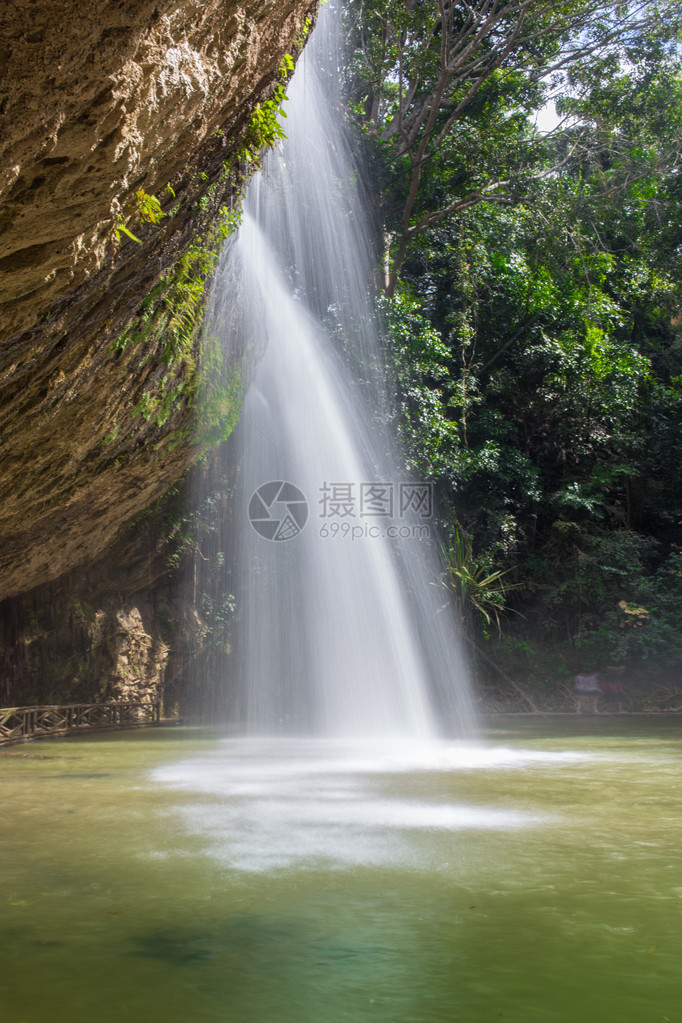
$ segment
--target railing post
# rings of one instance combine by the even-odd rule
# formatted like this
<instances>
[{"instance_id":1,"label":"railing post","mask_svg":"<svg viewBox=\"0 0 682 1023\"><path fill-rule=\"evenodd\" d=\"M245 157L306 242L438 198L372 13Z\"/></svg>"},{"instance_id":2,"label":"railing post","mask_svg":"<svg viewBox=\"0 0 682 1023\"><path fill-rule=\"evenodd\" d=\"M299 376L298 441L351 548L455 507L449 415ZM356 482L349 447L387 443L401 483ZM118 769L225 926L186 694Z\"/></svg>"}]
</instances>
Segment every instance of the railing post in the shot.
<instances>
[{"instance_id":1,"label":"railing post","mask_svg":"<svg viewBox=\"0 0 682 1023\"><path fill-rule=\"evenodd\" d=\"M157 724L161 722L162 701L146 698L136 702L92 704L77 704L56 706L0 708L0 745L8 744L37 736L46 736L63 734L101 727L129 727L140 725Z\"/></svg>"}]
</instances>

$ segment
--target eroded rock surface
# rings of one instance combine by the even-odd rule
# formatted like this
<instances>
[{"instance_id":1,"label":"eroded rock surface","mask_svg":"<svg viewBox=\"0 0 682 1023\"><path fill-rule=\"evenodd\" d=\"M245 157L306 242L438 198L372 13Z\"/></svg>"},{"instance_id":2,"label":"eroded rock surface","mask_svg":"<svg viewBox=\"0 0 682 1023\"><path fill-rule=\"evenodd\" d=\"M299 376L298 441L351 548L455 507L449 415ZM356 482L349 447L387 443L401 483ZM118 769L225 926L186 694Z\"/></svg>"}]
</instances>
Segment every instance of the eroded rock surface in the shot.
<instances>
[{"instance_id":1,"label":"eroded rock surface","mask_svg":"<svg viewBox=\"0 0 682 1023\"><path fill-rule=\"evenodd\" d=\"M155 194L185 172L189 161L212 134L239 115L274 77L284 53L291 49L312 4L298 0L101 0L84 4L73 0L17 0L5 5L0 26L0 109L4 128L0 151L0 272L4 273L0 311L0 335L7 338L29 327L65 292L93 275L108 260L111 223L137 187Z\"/></svg>"},{"instance_id":2,"label":"eroded rock surface","mask_svg":"<svg viewBox=\"0 0 682 1023\"><path fill-rule=\"evenodd\" d=\"M255 104L270 93L284 54L297 51L305 21L316 5L310 0L105 0L84 4L70 0L16 0L4 6L0 33L0 600L34 589L79 565L92 564L130 521L178 480L197 452L189 432L197 348L170 353L163 331L145 335L146 302L164 303L163 281L171 280L185 251L208 231L213 217L235 192L235 178L229 172ZM130 223L144 244L124 238L117 252L113 230L120 211L128 218L138 189L159 198L166 214L159 224ZM134 321L141 328L123 344L118 344Z\"/></svg>"},{"instance_id":3,"label":"eroded rock surface","mask_svg":"<svg viewBox=\"0 0 682 1023\"><path fill-rule=\"evenodd\" d=\"M161 699L168 716L194 702L192 660L203 649L206 627L194 605L192 588L179 585L172 567L187 561L191 573L193 550L187 548L187 523L183 516L185 500L181 487L141 519L122 531L114 545L99 560L64 573L58 578L7 600L0 607L0 703L1 707L155 699Z\"/></svg>"}]
</instances>

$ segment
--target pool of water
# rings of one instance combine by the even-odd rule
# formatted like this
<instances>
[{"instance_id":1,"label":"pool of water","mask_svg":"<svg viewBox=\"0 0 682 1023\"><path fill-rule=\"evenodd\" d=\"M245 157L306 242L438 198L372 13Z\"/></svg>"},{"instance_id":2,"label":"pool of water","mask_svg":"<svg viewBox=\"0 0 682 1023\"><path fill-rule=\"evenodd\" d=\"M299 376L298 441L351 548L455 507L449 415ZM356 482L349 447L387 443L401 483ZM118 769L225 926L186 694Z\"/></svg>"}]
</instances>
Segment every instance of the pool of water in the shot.
<instances>
[{"instance_id":1,"label":"pool of water","mask_svg":"<svg viewBox=\"0 0 682 1023\"><path fill-rule=\"evenodd\" d=\"M365 747L297 741L231 740L189 729L157 730L13 747L0 753L3 805L0 827L0 1011L11 1023L150 1023L271 1023L336 1023L345 1020L384 1023L577 1023L662 1023L682 1020L682 719L592 718L496 719L479 745L385 746Z\"/></svg>"}]
</instances>

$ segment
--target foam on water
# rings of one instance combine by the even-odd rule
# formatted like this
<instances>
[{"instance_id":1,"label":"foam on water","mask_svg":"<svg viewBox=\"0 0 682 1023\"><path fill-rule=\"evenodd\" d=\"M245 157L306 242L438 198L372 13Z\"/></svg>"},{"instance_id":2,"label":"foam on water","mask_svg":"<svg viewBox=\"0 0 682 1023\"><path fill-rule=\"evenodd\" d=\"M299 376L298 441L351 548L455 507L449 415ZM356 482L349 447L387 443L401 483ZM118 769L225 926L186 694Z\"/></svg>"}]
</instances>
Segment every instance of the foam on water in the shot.
<instances>
[{"instance_id":1,"label":"foam on water","mask_svg":"<svg viewBox=\"0 0 682 1023\"><path fill-rule=\"evenodd\" d=\"M433 833L452 834L466 830L511 829L537 824L543 818L524 810L473 805L455 797L457 775L472 771L562 767L586 758L581 754L433 742L406 748L392 742L365 747L359 744L296 739L225 739L214 752L155 770L154 780L194 797L180 811L184 826L202 838L205 853L237 871L268 871L289 868L334 868L391 864L416 869L437 869L442 851L433 841ZM410 775L417 783L424 774L428 775L417 796L406 798L404 779Z\"/></svg>"}]
</instances>

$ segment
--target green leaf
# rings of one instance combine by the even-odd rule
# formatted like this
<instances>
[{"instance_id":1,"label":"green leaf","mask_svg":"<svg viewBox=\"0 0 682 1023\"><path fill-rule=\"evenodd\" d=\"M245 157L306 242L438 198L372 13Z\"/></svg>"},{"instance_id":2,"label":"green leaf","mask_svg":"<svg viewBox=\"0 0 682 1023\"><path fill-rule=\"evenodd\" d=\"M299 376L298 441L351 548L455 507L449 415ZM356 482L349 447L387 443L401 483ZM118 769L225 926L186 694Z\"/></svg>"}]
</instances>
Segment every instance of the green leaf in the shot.
<instances>
[{"instance_id":1,"label":"green leaf","mask_svg":"<svg viewBox=\"0 0 682 1023\"><path fill-rule=\"evenodd\" d=\"M120 242L120 232L123 232L127 236L137 243L141 245L142 241L136 236L124 225L124 224L120 223L116 225L116 232L117 238Z\"/></svg>"}]
</instances>

